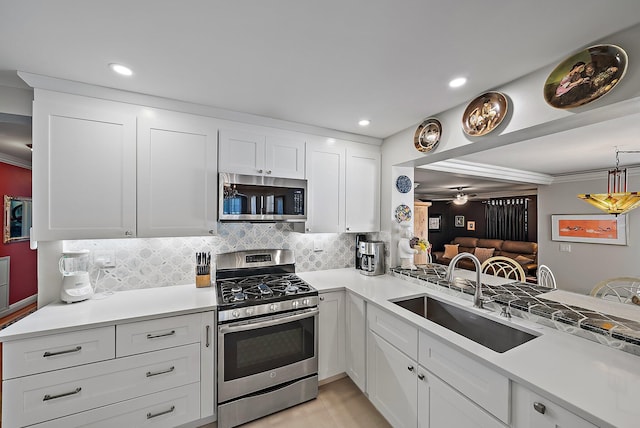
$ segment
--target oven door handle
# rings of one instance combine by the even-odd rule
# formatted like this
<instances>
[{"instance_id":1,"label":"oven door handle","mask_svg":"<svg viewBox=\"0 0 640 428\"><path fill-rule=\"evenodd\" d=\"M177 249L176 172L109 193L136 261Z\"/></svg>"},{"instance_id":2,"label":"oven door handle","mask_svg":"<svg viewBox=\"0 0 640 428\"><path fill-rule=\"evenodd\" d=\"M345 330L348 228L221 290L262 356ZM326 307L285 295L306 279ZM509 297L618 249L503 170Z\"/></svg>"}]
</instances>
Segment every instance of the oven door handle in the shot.
<instances>
[{"instance_id":1,"label":"oven door handle","mask_svg":"<svg viewBox=\"0 0 640 428\"><path fill-rule=\"evenodd\" d=\"M293 315L280 317L266 321L261 321L247 324L233 325L225 325L219 326L219 333L225 334L228 333L243 331L282 324L298 320L315 316L319 314L319 309L315 308L305 310L304 312Z\"/></svg>"}]
</instances>

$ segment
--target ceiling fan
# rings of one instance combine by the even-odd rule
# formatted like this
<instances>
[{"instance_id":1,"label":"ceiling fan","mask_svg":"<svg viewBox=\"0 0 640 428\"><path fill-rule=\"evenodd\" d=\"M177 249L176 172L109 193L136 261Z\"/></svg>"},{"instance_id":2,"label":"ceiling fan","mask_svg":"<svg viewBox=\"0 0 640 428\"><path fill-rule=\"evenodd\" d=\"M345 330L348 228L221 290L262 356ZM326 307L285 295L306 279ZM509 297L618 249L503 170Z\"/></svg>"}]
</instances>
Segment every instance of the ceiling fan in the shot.
<instances>
[{"instance_id":1,"label":"ceiling fan","mask_svg":"<svg viewBox=\"0 0 640 428\"><path fill-rule=\"evenodd\" d=\"M456 190L457 192L451 201L451 203L455 204L456 205L463 205L467 203L468 202L468 198L478 196L475 194L467 194L462 191L468 187L458 187L456 188L451 188L452 190Z\"/></svg>"}]
</instances>

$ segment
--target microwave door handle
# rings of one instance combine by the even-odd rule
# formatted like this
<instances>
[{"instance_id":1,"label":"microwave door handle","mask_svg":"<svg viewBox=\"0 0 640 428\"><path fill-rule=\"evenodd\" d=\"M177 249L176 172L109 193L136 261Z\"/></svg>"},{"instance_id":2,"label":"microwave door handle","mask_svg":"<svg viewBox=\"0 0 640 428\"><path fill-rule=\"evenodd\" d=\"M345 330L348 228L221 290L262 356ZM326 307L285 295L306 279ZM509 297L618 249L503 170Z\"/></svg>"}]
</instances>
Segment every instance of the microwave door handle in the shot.
<instances>
[{"instance_id":1,"label":"microwave door handle","mask_svg":"<svg viewBox=\"0 0 640 428\"><path fill-rule=\"evenodd\" d=\"M225 325L219 326L219 333L223 334L228 333L250 330L265 327L277 325L315 316L319 314L319 310L317 309L309 309L302 313L270 320L253 323L237 325Z\"/></svg>"}]
</instances>

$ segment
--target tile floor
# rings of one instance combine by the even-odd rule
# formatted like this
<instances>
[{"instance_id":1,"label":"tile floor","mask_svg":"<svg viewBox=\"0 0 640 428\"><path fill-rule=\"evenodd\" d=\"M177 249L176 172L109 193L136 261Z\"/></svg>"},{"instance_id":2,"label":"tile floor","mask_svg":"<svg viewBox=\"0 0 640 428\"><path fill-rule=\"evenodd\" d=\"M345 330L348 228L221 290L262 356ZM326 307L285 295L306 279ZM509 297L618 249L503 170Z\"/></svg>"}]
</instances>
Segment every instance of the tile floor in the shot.
<instances>
[{"instance_id":1,"label":"tile floor","mask_svg":"<svg viewBox=\"0 0 640 428\"><path fill-rule=\"evenodd\" d=\"M316 399L245 424L243 428L372 428L386 428L391 427L383 417L373 406L366 397L349 378L345 377L330 383L320 386L318 395ZM216 428L216 423L207 425L201 428Z\"/></svg>"}]
</instances>

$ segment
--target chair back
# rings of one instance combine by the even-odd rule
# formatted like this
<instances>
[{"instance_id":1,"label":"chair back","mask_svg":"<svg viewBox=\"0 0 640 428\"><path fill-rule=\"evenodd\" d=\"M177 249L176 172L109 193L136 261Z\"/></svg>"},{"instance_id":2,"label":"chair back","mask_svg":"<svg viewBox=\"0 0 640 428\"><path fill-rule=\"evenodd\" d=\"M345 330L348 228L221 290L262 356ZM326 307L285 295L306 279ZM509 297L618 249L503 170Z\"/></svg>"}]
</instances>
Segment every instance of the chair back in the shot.
<instances>
[{"instance_id":1,"label":"chair back","mask_svg":"<svg viewBox=\"0 0 640 428\"><path fill-rule=\"evenodd\" d=\"M604 280L598 283L592 290L590 294L593 296L608 300L624 303L631 303L640 304L640 278L632 277L617 277Z\"/></svg>"},{"instance_id":2,"label":"chair back","mask_svg":"<svg viewBox=\"0 0 640 428\"><path fill-rule=\"evenodd\" d=\"M481 266L482 273L498 276L522 282L525 282L526 276L524 270L520 264L511 258L502 256L494 256L484 261Z\"/></svg>"},{"instance_id":3,"label":"chair back","mask_svg":"<svg viewBox=\"0 0 640 428\"><path fill-rule=\"evenodd\" d=\"M549 267L545 265L539 265L537 272L537 284L541 286L556 289L557 287L556 281L555 277Z\"/></svg>"}]
</instances>

